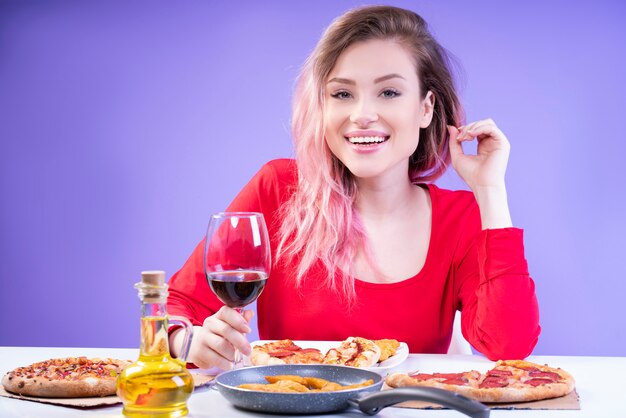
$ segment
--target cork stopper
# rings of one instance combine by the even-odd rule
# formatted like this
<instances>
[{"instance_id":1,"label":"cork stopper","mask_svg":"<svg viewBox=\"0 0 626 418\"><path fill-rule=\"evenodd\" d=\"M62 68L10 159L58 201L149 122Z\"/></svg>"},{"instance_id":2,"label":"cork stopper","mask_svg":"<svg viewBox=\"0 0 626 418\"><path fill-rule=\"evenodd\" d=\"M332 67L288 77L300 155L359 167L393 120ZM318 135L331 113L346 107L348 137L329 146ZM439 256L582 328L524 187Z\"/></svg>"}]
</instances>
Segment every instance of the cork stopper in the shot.
<instances>
[{"instance_id":1,"label":"cork stopper","mask_svg":"<svg viewBox=\"0 0 626 418\"><path fill-rule=\"evenodd\" d=\"M162 286L165 282L165 271L152 270L150 271L141 271L141 279L142 283L153 286Z\"/></svg>"},{"instance_id":2,"label":"cork stopper","mask_svg":"<svg viewBox=\"0 0 626 418\"><path fill-rule=\"evenodd\" d=\"M141 281L135 284L135 288L137 288L139 292L139 298L145 303L164 303L168 295L167 286L165 283L165 272L156 270L152 271L141 271Z\"/></svg>"}]
</instances>

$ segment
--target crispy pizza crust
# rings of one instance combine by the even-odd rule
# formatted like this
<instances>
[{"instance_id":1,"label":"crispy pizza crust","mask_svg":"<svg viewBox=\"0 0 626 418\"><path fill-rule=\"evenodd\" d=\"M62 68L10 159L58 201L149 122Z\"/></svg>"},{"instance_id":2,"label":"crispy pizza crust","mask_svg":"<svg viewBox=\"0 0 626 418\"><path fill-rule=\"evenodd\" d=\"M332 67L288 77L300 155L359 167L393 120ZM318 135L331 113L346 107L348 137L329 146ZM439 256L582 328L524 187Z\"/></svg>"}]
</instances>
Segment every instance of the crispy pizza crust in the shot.
<instances>
[{"instance_id":1,"label":"crispy pizza crust","mask_svg":"<svg viewBox=\"0 0 626 418\"><path fill-rule=\"evenodd\" d=\"M116 393L116 383L115 379L108 379L86 378L82 380L74 381L50 380L43 378L30 378L17 376L13 377L6 373L2 380L2 384L7 391L21 395L37 397L62 398L97 397L113 395Z\"/></svg>"}]
</instances>

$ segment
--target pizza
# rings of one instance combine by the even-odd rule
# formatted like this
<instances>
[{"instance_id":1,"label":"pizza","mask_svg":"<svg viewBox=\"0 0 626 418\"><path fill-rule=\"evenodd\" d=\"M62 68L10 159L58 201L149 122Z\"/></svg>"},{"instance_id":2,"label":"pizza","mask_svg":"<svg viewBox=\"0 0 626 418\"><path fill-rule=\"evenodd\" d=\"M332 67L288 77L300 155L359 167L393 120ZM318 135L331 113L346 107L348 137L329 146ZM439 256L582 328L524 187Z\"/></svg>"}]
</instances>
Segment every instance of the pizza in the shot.
<instances>
[{"instance_id":1,"label":"pizza","mask_svg":"<svg viewBox=\"0 0 626 418\"><path fill-rule=\"evenodd\" d=\"M483 374L477 371L473 371L458 373L393 373L387 376L386 381L387 386L396 388L401 387L424 386L435 387L452 391L481 402L490 403L518 402L533 401L554 398L566 395L574 389L575 383L574 378L564 370L521 360L499 360L492 369Z\"/></svg>"},{"instance_id":2,"label":"pizza","mask_svg":"<svg viewBox=\"0 0 626 418\"><path fill-rule=\"evenodd\" d=\"M379 360L381 353L381 349L374 341L359 337L350 337L342 342L340 346L329 350L326 354L323 360L324 364L351 366L365 368L374 366Z\"/></svg>"},{"instance_id":3,"label":"pizza","mask_svg":"<svg viewBox=\"0 0 626 418\"><path fill-rule=\"evenodd\" d=\"M321 364L324 356L318 349L311 348L305 349L298 346L291 339L285 339L253 347L250 359L253 365L266 365L289 364Z\"/></svg>"},{"instance_id":4,"label":"pizza","mask_svg":"<svg viewBox=\"0 0 626 418\"><path fill-rule=\"evenodd\" d=\"M400 342L395 339L381 339L379 340L373 340L377 346L381 349L381 353L380 357L378 361L379 363L385 361L389 358L395 355L397 351L400 346Z\"/></svg>"},{"instance_id":5,"label":"pizza","mask_svg":"<svg viewBox=\"0 0 626 418\"><path fill-rule=\"evenodd\" d=\"M252 365L299 364L327 364L342 365L365 368L374 366L378 363L394 355L400 344L397 340L388 339L380 340L370 340L360 337L350 337L325 353L315 348L302 348L289 339L275 341L253 347L250 358Z\"/></svg>"},{"instance_id":6,"label":"pizza","mask_svg":"<svg viewBox=\"0 0 626 418\"><path fill-rule=\"evenodd\" d=\"M7 391L15 394L38 397L45 397L64 398L105 396L114 395L116 391L116 379L125 367L132 363L129 361L106 358L69 357L52 359L32 364L25 367L19 367L5 374L1 382Z\"/></svg>"}]
</instances>

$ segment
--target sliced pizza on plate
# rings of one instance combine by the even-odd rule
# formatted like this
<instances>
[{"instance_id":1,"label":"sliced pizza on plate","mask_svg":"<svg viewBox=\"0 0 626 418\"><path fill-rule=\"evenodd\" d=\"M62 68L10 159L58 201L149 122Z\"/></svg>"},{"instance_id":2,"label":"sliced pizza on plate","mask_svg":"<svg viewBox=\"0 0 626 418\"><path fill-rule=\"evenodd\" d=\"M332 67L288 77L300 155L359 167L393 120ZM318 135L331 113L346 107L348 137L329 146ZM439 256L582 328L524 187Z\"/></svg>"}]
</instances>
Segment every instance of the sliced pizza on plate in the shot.
<instances>
[{"instance_id":1,"label":"sliced pizza on plate","mask_svg":"<svg viewBox=\"0 0 626 418\"><path fill-rule=\"evenodd\" d=\"M272 341L259 341L252 343L253 348L250 358L251 365L296 364L329 364L342 365L379 370L394 367L403 362L408 357L408 346L404 343L391 339L371 340L360 337L350 337L343 341L294 341L289 339Z\"/></svg>"}]
</instances>

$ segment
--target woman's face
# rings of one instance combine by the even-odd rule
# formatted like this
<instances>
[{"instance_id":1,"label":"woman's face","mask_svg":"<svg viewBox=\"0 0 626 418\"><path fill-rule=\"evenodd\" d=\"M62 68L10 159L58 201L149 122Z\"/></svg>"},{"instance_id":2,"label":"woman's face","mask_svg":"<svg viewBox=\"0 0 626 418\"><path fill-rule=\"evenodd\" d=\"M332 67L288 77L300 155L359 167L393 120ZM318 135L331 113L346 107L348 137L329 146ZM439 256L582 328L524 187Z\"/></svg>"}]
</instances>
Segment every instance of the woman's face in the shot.
<instances>
[{"instance_id":1,"label":"woman's face","mask_svg":"<svg viewBox=\"0 0 626 418\"><path fill-rule=\"evenodd\" d=\"M396 42L388 40L370 40L353 44L342 53L326 80L324 117L326 141L333 154L358 178L367 179L390 174L408 176L408 159L416 149L419 141L419 130L428 126L432 118L433 97L430 91L422 100L418 77L413 59L406 49Z\"/></svg>"}]
</instances>

